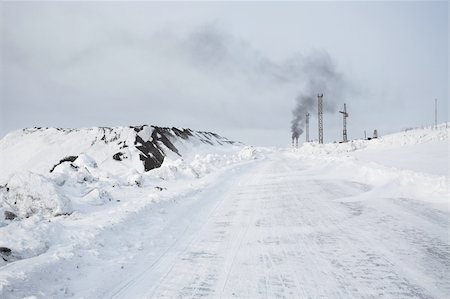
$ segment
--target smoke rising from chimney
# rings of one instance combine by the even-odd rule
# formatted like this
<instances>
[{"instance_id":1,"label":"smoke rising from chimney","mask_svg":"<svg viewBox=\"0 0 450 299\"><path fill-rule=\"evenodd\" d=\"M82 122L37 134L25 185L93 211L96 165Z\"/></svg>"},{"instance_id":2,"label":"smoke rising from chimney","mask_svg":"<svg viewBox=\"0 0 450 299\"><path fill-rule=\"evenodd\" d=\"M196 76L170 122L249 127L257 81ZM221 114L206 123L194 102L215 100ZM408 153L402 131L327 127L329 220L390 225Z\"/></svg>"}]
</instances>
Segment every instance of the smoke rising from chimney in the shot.
<instances>
[{"instance_id":1,"label":"smoke rising from chimney","mask_svg":"<svg viewBox=\"0 0 450 299\"><path fill-rule=\"evenodd\" d=\"M233 78L243 78L253 87L263 88L280 87L292 88L294 86L299 91L295 101L295 106L292 112L291 129L294 146L298 143L298 139L304 130L307 112L317 115L317 94L324 94L324 112L331 113L337 111L337 103L343 100L344 91L348 88L342 76L338 71L330 55L325 50L316 50L307 55L297 53L284 61L275 61L253 47L248 43L239 39L227 32L222 30L213 24L206 24L191 33L181 44L180 48L186 51L188 60L196 67L212 76L218 76L222 82Z\"/></svg>"},{"instance_id":2,"label":"smoke rising from chimney","mask_svg":"<svg viewBox=\"0 0 450 299\"><path fill-rule=\"evenodd\" d=\"M291 130L292 134L292 139L298 139L303 132L305 125L307 112L317 115L317 94L324 94L324 112L334 113L337 109L337 103L342 100L346 89L346 83L342 76L337 70L330 56L324 51L314 53L310 56L303 58L301 67L301 71L303 79L301 90L295 100L295 106L292 112Z\"/></svg>"}]
</instances>

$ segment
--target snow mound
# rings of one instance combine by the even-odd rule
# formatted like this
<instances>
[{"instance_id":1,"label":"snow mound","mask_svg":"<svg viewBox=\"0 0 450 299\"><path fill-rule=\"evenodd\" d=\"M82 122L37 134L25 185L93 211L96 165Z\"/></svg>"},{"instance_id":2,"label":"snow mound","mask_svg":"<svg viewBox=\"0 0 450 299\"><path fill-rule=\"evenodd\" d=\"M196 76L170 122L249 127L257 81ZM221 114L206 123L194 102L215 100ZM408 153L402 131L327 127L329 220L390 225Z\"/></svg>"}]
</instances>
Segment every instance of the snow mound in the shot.
<instances>
[{"instance_id":1,"label":"snow mound","mask_svg":"<svg viewBox=\"0 0 450 299\"><path fill-rule=\"evenodd\" d=\"M199 178L200 174L188 163L182 159L169 160L161 167L152 171L150 175L157 178L165 180L185 179L194 178Z\"/></svg>"},{"instance_id":2,"label":"snow mound","mask_svg":"<svg viewBox=\"0 0 450 299\"><path fill-rule=\"evenodd\" d=\"M68 185L71 186L75 186L86 183L91 183L99 181L99 176L105 174L99 172L97 163L94 159L87 155L82 154L75 158L73 162L66 161L55 166L49 176L58 186Z\"/></svg>"},{"instance_id":3,"label":"snow mound","mask_svg":"<svg viewBox=\"0 0 450 299\"><path fill-rule=\"evenodd\" d=\"M254 147L246 146L238 153L238 156L240 160L253 160L257 158L258 156L258 152Z\"/></svg>"},{"instance_id":4,"label":"snow mound","mask_svg":"<svg viewBox=\"0 0 450 299\"><path fill-rule=\"evenodd\" d=\"M103 205L111 201L112 199L111 195L105 190L97 188L95 188L91 190L83 197L83 201L91 205Z\"/></svg>"},{"instance_id":5,"label":"snow mound","mask_svg":"<svg viewBox=\"0 0 450 299\"><path fill-rule=\"evenodd\" d=\"M80 154L73 163L75 165L79 167L86 168L96 168L98 167L97 163L93 158L86 154Z\"/></svg>"},{"instance_id":6,"label":"snow mound","mask_svg":"<svg viewBox=\"0 0 450 299\"><path fill-rule=\"evenodd\" d=\"M134 186L136 186L141 187L143 184L143 178L141 174L136 171L132 171L128 176L127 174L127 185Z\"/></svg>"},{"instance_id":7,"label":"snow mound","mask_svg":"<svg viewBox=\"0 0 450 299\"><path fill-rule=\"evenodd\" d=\"M167 159L165 163L159 168L148 173L148 176L159 178L165 180L185 179L200 178L220 168L236 163L257 159L261 155L258 150L249 146L247 146L236 152L213 153L195 154L193 157L185 159L180 158L178 159Z\"/></svg>"},{"instance_id":8,"label":"snow mound","mask_svg":"<svg viewBox=\"0 0 450 299\"><path fill-rule=\"evenodd\" d=\"M50 216L56 216L64 214L68 214L72 212L72 208L70 200L59 192L56 185L49 179L41 175L30 172L19 172L12 176L4 188L1 189L1 199L0 203L5 210L9 210L22 218L26 218L33 215Z\"/></svg>"},{"instance_id":9,"label":"snow mound","mask_svg":"<svg viewBox=\"0 0 450 299\"><path fill-rule=\"evenodd\" d=\"M227 151L243 147L240 143L231 141L226 138L210 132L195 131L188 129L170 128L145 125L141 126L119 127L98 127L75 129L47 128L33 128L16 131L9 134L0 140L0 164L2 168L0 175L0 184L4 184L12 174L18 171L30 171L41 174L52 173L56 171L70 173L68 166L86 170L91 173L95 171L117 175L122 175L132 170L142 173L161 167L166 158L174 159L189 157L192 153L203 152Z\"/></svg>"}]
</instances>

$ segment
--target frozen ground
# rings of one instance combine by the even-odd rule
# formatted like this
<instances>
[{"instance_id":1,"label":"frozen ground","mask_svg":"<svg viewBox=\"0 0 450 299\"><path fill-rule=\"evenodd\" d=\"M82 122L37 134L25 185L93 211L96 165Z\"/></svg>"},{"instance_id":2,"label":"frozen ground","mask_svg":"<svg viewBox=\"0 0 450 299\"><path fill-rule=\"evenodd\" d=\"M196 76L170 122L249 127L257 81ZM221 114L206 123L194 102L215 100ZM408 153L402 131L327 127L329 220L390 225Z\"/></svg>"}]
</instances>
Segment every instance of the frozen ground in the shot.
<instances>
[{"instance_id":1,"label":"frozen ground","mask_svg":"<svg viewBox=\"0 0 450 299\"><path fill-rule=\"evenodd\" d=\"M153 175L143 176L141 187L124 185L112 188L103 180L79 186L75 183L63 190L70 200L82 188L92 188L92 183L106 191L114 200L105 204L98 204L99 195L89 198L95 203L90 206L75 200L70 201L74 212L69 215L47 216L41 213L19 220L5 221L0 230L0 244L21 254L0 266L0 298L38 297L113 298L413 298L450 298L449 184L448 165L448 129L442 127L438 130L420 130L392 135L372 142L360 141L350 144L306 145L297 150L236 148L225 155L201 155L184 162L170 161L161 169L150 171Z\"/></svg>"}]
</instances>

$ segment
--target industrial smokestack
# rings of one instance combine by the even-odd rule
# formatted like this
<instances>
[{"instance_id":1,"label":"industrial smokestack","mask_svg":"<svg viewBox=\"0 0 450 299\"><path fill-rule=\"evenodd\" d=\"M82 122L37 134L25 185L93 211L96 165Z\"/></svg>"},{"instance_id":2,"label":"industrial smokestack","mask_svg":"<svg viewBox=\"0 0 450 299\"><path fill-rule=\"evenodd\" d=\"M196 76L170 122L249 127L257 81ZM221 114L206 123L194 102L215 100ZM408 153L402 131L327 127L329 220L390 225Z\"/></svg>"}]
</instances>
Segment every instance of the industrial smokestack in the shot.
<instances>
[{"instance_id":1,"label":"industrial smokestack","mask_svg":"<svg viewBox=\"0 0 450 299\"><path fill-rule=\"evenodd\" d=\"M297 137L293 136L292 139L292 147L294 147L298 148L298 135Z\"/></svg>"},{"instance_id":2,"label":"industrial smokestack","mask_svg":"<svg viewBox=\"0 0 450 299\"><path fill-rule=\"evenodd\" d=\"M346 87L346 83L343 77L337 70L330 56L325 52L316 52L311 56L304 59L301 63L301 70L305 77L302 82L298 82L301 84L301 89L295 100L295 106L292 112L293 117L291 123L292 138L298 139L306 125L306 114L310 112L315 114L318 113L318 107L316 99L317 94L322 93L327 95L327 99L324 103L323 108L324 112L336 112L337 108L337 103L343 99Z\"/></svg>"}]
</instances>

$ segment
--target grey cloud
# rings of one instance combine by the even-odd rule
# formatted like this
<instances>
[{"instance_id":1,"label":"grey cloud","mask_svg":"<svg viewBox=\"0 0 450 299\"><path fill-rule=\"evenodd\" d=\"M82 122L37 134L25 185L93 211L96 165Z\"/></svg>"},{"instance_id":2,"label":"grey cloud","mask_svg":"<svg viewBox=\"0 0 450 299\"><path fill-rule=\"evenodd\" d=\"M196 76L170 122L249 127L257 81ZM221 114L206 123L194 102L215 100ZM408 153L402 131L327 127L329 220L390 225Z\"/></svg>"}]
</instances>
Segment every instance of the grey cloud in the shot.
<instances>
[{"instance_id":1,"label":"grey cloud","mask_svg":"<svg viewBox=\"0 0 450 299\"><path fill-rule=\"evenodd\" d=\"M303 132L305 114L316 110L317 103L315 98L318 93L325 94L324 111L331 113L335 112L337 103L343 99L345 92L349 90L349 84L337 70L331 56L324 50L314 51L308 55L297 54L281 62L273 61L259 52L248 44L235 38L213 26L204 26L191 34L184 44L194 65L211 72L217 72L229 74L245 74L250 81L265 86L270 82L269 86L282 85L288 83L297 85L300 90L295 102L291 124L292 138L298 138Z\"/></svg>"}]
</instances>

